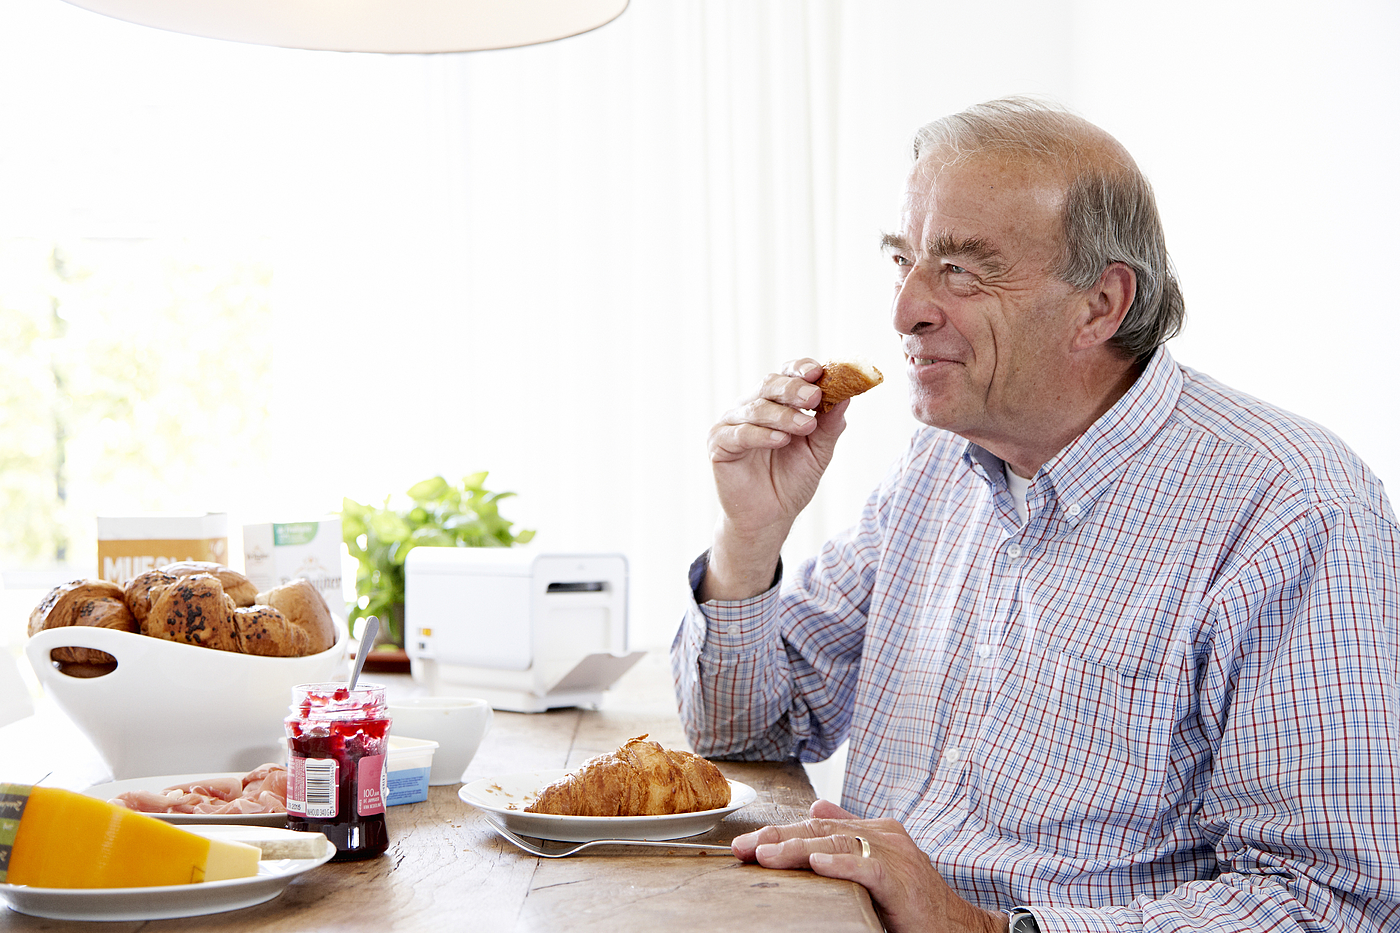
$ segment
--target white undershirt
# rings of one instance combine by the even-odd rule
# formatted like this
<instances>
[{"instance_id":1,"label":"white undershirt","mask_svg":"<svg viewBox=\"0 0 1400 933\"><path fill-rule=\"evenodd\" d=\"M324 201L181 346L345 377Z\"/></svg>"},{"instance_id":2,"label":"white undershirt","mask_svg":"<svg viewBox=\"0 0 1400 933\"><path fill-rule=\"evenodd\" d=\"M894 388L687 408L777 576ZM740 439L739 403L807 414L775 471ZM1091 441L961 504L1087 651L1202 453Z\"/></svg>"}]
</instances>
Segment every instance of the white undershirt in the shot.
<instances>
[{"instance_id":1,"label":"white undershirt","mask_svg":"<svg viewBox=\"0 0 1400 933\"><path fill-rule=\"evenodd\" d=\"M1022 478L1013 471L1009 466L1004 464L1004 470L1009 490L1015 504L1017 513L1022 524L1028 521L1028 512L1027 497L1031 480Z\"/></svg>"}]
</instances>

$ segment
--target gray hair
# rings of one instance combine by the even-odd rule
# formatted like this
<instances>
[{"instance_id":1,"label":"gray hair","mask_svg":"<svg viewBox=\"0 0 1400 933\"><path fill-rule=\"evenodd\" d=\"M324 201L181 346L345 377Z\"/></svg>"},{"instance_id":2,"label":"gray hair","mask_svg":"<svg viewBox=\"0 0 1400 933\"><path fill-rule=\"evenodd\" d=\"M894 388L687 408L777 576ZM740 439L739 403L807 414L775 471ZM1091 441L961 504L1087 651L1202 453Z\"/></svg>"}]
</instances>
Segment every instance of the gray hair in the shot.
<instances>
[{"instance_id":1,"label":"gray hair","mask_svg":"<svg viewBox=\"0 0 1400 933\"><path fill-rule=\"evenodd\" d=\"M980 104L930 123L917 132L912 149L916 162L922 152L937 149L952 163L982 152L1015 153L1062 168L1069 176L1062 216L1064 251L1053 273L1077 289L1093 287L1108 264L1121 261L1136 273L1136 296L1110 344L1130 359L1144 362L1160 345L1180 332L1185 316L1184 300L1170 258L1151 186L1126 151L1113 138L1079 116L1029 98L1008 98ZM1104 156L1104 146L1082 146L1094 137L1111 144Z\"/></svg>"}]
</instances>

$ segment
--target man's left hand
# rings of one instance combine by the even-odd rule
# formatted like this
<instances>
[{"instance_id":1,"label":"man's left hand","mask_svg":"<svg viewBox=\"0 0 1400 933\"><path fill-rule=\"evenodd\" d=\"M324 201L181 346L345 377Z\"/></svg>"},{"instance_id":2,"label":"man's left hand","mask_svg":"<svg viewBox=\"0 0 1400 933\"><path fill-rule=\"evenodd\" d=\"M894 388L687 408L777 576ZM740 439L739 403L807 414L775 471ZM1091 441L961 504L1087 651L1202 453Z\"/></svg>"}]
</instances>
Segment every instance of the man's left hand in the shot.
<instances>
[{"instance_id":1,"label":"man's left hand","mask_svg":"<svg viewBox=\"0 0 1400 933\"><path fill-rule=\"evenodd\" d=\"M956 895L900 823L890 819L860 820L830 801L818 800L810 808L810 819L796 824L768 827L734 838L731 851L740 861L755 862L767 868L789 869L808 868L820 875L857 882L867 889L886 929L892 933L923 933L927 931L968 931L975 933L1007 933L1006 915L982 909Z\"/></svg>"}]
</instances>

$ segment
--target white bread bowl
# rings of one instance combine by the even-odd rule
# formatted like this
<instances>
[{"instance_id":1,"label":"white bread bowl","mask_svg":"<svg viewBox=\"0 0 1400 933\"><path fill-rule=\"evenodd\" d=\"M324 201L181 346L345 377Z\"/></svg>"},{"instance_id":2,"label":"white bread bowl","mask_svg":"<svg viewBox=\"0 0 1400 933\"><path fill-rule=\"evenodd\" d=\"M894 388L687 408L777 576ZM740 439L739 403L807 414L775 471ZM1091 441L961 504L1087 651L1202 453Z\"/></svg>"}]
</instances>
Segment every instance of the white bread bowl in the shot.
<instances>
[{"instance_id":1,"label":"white bread bowl","mask_svg":"<svg viewBox=\"0 0 1400 933\"><path fill-rule=\"evenodd\" d=\"M290 658L253 656L185 644L138 634L86 626L67 626L37 632L26 642L26 656L44 690L96 748L117 780L155 775L247 771L262 763L285 758L285 721L295 684L332 681L341 675L349 641L345 628L337 619L337 644L320 654ZM116 657L117 668L101 676L88 678L65 675L49 660L52 649L69 646L95 648Z\"/></svg>"}]
</instances>

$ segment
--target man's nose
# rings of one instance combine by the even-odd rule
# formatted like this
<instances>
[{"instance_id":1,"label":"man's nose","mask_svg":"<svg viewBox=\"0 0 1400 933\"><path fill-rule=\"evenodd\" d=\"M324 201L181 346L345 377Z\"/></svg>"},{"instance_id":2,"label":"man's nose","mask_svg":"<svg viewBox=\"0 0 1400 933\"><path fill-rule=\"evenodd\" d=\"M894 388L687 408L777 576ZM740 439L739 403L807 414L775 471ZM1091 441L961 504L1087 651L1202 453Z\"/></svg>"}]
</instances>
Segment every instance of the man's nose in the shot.
<instances>
[{"instance_id":1,"label":"man's nose","mask_svg":"<svg viewBox=\"0 0 1400 933\"><path fill-rule=\"evenodd\" d=\"M898 287L892 303L892 323L899 334L909 335L934 327L942 326L945 317L939 308L937 292L932 274L919 263L914 266Z\"/></svg>"}]
</instances>

